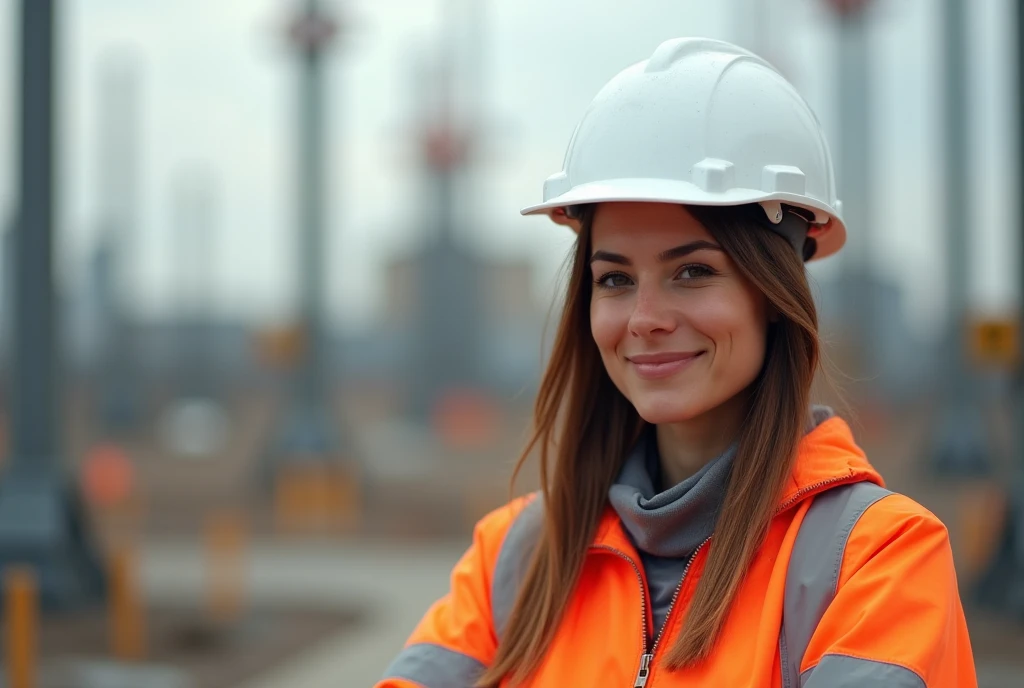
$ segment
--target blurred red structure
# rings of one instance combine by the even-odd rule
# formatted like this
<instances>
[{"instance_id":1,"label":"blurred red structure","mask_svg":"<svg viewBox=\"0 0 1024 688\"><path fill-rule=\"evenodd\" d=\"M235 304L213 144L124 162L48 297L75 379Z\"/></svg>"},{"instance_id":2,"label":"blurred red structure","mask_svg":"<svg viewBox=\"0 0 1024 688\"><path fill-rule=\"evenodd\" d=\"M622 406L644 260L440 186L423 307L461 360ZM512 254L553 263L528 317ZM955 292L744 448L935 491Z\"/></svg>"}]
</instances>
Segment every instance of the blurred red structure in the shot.
<instances>
[{"instance_id":1,"label":"blurred red structure","mask_svg":"<svg viewBox=\"0 0 1024 688\"><path fill-rule=\"evenodd\" d=\"M463 389L446 392L437 402L434 408L432 424L437 435L446 445L460 449L479 449L495 442L500 430L501 411L497 404L487 396L474 390Z\"/></svg>"},{"instance_id":2,"label":"blurred red structure","mask_svg":"<svg viewBox=\"0 0 1024 688\"><path fill-rule=\"evenodd\" d=\"M134 492L135 478L134 468L125 450L116 444L101 444L93 448L86 457L82 467L81 477L83 493L88 503L94 507L107 508L123 505L130 499Z\"/></svg>"}]
</instances>

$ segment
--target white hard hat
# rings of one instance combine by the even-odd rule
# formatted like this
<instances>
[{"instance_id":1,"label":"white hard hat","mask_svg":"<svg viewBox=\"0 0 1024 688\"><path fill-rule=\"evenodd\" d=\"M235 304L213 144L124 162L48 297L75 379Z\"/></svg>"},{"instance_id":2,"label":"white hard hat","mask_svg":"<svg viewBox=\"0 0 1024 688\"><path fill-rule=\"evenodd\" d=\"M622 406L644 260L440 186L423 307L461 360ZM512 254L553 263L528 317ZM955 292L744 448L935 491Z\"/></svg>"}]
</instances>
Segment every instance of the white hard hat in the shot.
<instances>
[{"instance_id":1,"label":"white hard hat","mask_svg":"<svg viewBox=\"0 0 1024 688\"><path fill-rule=\"evenodd\" d=\"M609 201L643 201L715 206L761 203L772 225L783 221L783 204L805 209L812 218L808 234L817 241L812 260L834 254L844 244L846 233L837 196L831 155L818 119L792 85L762 58L729 43L702 38L681 38L663 42L650 58L621 71L593 99L570 140L562 170L544 181L543 203L522 209L522 215L547 213L554 221L579 228L567 207Z\"/></svg>"}]
</instances>

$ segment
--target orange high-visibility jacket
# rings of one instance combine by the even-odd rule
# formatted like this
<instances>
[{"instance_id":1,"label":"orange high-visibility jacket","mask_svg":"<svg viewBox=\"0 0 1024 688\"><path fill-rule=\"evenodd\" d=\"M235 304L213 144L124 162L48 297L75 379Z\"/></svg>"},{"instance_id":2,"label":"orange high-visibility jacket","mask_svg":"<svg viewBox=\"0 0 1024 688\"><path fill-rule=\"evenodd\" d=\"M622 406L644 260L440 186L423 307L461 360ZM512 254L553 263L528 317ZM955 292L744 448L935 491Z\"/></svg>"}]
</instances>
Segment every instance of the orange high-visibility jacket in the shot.
<instances>
[{"instance_id":1,"label":"orange high-visibility jacket","mask_svg":"<svg viewBox=\"0 0 1024 688\"><path fill-rule=\"evenodd\" d=\"M596 686L662 688L703 686L803 688L847 688L866 686L890 688L972 688L977 685L969 638L959 596L947 531L934 515L907 497L887 491L841 419L832 417L802 438L794 469L766 538L742 581L712 656L700 665L673 672L658 664L678 634L713 539L695 551L660 637L654 637L645 576L638 554L611 507L606 511L552 645L529 685L569 687ZM472 545L453 570L450 593L431 607L376 688L459 688L471 686L493 658L542 523L542 500L527 498L493 511L477 524Z\"/></svg>"}]
</instances>

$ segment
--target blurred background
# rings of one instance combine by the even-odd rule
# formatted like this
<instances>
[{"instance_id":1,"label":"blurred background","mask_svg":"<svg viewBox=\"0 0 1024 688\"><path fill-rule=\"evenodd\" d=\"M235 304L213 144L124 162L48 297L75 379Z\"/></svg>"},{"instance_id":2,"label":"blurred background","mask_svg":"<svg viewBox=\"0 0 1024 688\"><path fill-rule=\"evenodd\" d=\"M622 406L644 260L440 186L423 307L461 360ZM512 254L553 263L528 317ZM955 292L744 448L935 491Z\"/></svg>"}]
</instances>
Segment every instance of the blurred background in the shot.
<instances>
[{"instance_id":1,"label":"blurred background","mask_svg":"<svg viewBox=\"0 0 1024 688\"><path fill-rule=\"evenodd\" d=\"M0 0L0 236L0 565L3 571L3 686L303 687L373 685L430 603L440 596L478 518L508 499L510 473L527 437L530 409L557 319L570 231L517 211L540 198L542 180L558 170L576 120L606 81L671 37L701 35L737 42L770 59L812 104L831 140L851 239L843 254L810 267L834 384L820 384L818 401L837 405L892 488L920 500L949 526L983 686L1024 686L1024 404L1020 403L1022 256L1021 11L1013 0L650 0L637 4L599 0L374 0ZM537 486L529 464L513 493Z\"/></svg>"}]
</instances>

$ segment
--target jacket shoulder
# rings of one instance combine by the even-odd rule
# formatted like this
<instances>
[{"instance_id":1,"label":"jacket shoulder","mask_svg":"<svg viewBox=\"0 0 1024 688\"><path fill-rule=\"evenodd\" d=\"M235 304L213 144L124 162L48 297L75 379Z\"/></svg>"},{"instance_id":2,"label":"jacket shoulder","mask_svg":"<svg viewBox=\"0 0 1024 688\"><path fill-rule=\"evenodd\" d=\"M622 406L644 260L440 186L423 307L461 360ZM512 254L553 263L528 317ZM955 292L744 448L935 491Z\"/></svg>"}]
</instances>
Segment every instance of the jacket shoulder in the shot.
<instances>
[{"instance_id":1,"label":"jacket shoulder","mask_svg":"<svg viewBox=\"0 0 1024 688\"><path fill-rule=\"evenodd\" d=\"M474 529L474 540L495 553L503 547L507 538L524 529L534 531L542 521L543 501L538 491L515 498L503 505L492 510L476 522Z\"/></svg>"},{"instance_id":2,"label":"jacket shoulder","mask_svg":"<svg viewBox=\"0 0 1024 688\"><path fill-rule=\"evenodd\" d=\"M910 528L916 528L925 531L947 533L946 526L935 514L913 499L901 493L893 492L885 498L878 500L866 510L858 526L869 531L874 530L884 533L899 533Z\"/></svg>"},{"instance_id":3,"label":"jacket shoulder","mask_svg":"<svg viewBox=\"0 0 1024 688\"><path fill-rule=\"evenodd\" d=\"M843 558L843 574L839 583L869 559L892 547L898 547L909 554L909 547L936 548L950 552L948 531L944 523L928 509L908 496L894 492L877 501L866 509L852 529Z\"/></svg>"}]
</instances>

